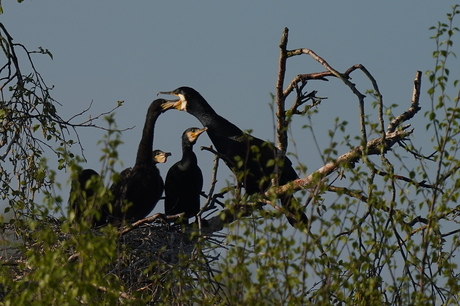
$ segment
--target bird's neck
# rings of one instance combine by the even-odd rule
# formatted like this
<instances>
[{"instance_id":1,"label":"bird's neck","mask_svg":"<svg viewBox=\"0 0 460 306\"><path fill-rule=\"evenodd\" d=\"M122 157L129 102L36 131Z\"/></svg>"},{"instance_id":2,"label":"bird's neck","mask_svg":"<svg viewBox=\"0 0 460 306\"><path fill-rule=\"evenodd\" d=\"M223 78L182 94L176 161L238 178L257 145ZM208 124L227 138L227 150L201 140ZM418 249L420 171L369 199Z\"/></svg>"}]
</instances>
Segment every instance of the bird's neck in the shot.
<instances>
[{"instance_id":1,"label":"bird's neck","mask_svg":"<svg viewBox=\"0 0 460 306\"><path fill-rule=\"evenodd\" d=\"M212 131L222 133L226 135L239 135L243 132L235 125L219 115L206 103L196 110L189 112L193 115L201 122L203 126L208 128L208 135Z\"/></svg>"},{"instance_id":2,"label":"bird's neck","mask_svg":"<svg viewBox=\"0 0 460 306\"><path fill-rule=\"evenodd\" d=\"M196 165L197 163L197 159L196 155L193 151L193 146L189 144L183 144L182 149L182 158L180 163L182 167L186 167L190 165Z\"/></svg>"},{"instance_id":3,"label":"bird's neck","mask_svg":"<svg viewBox=\"0 0 460 306\"><path fill-rule=\"evenodd\" d=\"M138 148L136 160L136 164L152 163L152 151L154 134L154 130L155 124L157 119L162 112L158 109L151 106L148 110L145 123L143 129L141 140Z\"/></svg>"}]
</instances>

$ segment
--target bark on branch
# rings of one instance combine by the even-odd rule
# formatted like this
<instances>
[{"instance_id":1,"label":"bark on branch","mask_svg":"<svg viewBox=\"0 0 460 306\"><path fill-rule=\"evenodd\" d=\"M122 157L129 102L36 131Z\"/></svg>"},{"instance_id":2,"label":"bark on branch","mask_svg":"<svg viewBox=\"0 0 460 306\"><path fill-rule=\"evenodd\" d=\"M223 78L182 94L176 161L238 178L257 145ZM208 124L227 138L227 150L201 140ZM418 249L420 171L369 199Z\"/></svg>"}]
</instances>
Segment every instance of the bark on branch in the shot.
<instances>
[{"instance_id":1,"label":"bark on branch","mask_svg":"<svg viewBox=\"0 0 460 306\"><path fill-rule=\"evenodd\" d=\"M342 155L335 160L327 164L308 176L294 181L282 186L272 188L264 194L269 197L274 194L278 197L290 192L311 188L315 185L322 179L326 177L341 167L352 165L360 160L364 153L364 148L367 149L367 155L379 155L388 151L397 143L413 133L414 129L406 130L411 125L407 125L405 129L396 131L391 133L386 133L385 137L376 138L369 141L366 146L360 146ZM236 221L237 215L235 211L248 209L244 205L239 208L235 208L231 211L227 209L220 212L217 216L213 217L208 220L208 226L203 230L207 233L210 233L222 230L225 224L228 224ZM253 205L248 205L248 207L256 207Z\"/></svg>"},{"instance_id":2,"label":"bark on branch","mask_svg":"<svg viewBox=\"0 0 460 306\"><path fill-rule=\"evenodd\" d=\"M294 181L282 186L276 187L266 193L267 196L272 193L276 194L278 197L289 191L296 191L313 187L316 184L323 178L334 172L340 167L353 164L359 161L365 152L368 155L378 155L386 152L392 148L394 144L402 140L413 133L414 129L409 130L401 130L390 133L386 133L385 138L381 137L368 141L365 147L363 146L359 146L352 150L342 155L335 160L327 164L308 176ZM363 151L366 146L367 152Z\"/></svg>"},{"instance_id":3,"label":"bark on branch","mask_svg":"<svg viewBox=\"0 0 460 306\"><path fill-rule=\"evenodd\" d=\"M298 91L294 106L289 111L297 110L300 105L310 99L317 104L322 98L316 98L316 90L307 94L302 91L309 80L322 80L327 81L327 77L336 77L343 81L358 98L359 104L361 135L361 145L331 161L306 177L298 179L282 186L274 186L264 193L267 198L273 198L273 194L278 198L286 194L313 187L329 175L341 167L351 167L362 158L369 155L383 155L390 150L396 143L400 143L413 133L413 129L408 130L410 124L397 129L406 121L412 118L420 109L419 103L421 72L417 72L414 82L414 90L411 105L409 109L391 121L386 132L384 131L383 108L383 100L376 81L367 69L361 64L353 65L343 73L338 72L325 60L309 49L287 50L288 31L285 27L281 40L278 79L276 85L276 96L278 127L277 125L278 147L284 155L287 145L287 128L289 123L286 119L285 100L294 90ZM360 70L365 74L372 84L374 94L378 101L378 116L380 125L381 137L368 141L365 125L364 96L350 80L350 74L356 70ZM299 74L291 81L287 88L283 90L287 58L302 54L309 55L325 67L327 71L307 74ZM236 211L244 211L243 215L251 212L258 206L250 203L230 210L225 210L216 216L208 220L209 227L205 232L212 232L222 230L223 226L236 220L237 216ZM276 208L278 207L269 201L264 201Z\"/></svg>"}]
</instances>

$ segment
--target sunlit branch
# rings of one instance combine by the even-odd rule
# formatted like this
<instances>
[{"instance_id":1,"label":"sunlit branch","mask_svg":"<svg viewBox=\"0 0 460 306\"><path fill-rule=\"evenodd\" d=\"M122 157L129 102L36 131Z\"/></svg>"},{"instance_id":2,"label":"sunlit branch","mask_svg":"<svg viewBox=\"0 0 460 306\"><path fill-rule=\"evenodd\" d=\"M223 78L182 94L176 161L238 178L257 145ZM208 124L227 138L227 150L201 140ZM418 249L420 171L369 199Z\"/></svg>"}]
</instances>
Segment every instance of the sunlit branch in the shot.
<instances>
[{"instance_id":1,"label":"sunlit branch","mask_svg":"<svg viewBox=\"0 0 460 306\"><path fill-rule=\"evenodd\" d=\"M364 146L359 146L351 151L340 156L336 160L325 165L307 177L296 180L285 185L284 186L274 187L274 193L279 196L285 194L288 190L293 190L297 191L303 189L307 189L311 187L323 178L334 172L341 166L350 165L359 161L364 153ZM414 130L399 130L392 133L386 133L385 141L383 138L371 139L366 145L367 150L366 155L377 155L382 153L380 152L386 152L391 149L394 144L412 134Z\"/></svg>"}]
</instances>

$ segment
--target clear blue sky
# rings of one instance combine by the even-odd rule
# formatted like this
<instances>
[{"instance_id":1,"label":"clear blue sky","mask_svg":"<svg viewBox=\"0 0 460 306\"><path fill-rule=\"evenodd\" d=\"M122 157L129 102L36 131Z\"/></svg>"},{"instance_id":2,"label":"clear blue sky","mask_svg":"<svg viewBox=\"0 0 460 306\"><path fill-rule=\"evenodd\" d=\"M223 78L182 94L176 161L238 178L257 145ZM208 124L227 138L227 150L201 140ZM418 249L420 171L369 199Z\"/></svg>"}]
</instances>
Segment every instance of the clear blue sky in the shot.
<instances>
[{"instance_id":1,"label":"clear blue sky","mask_svg":"<svg viewBox=\"0 0 460 306\"><path fill-rule=\"evenodd\" d=\"M123 143L119 152L125 168L133 165L147 107L159 91L168 91L183 85L194 87L204 96L217 112L243 129L252 129L255 136L264 139L273 139L273 123L269 107L270 93L274 93L279 52L278 46L284 26L290 29L289 48L310 48L325 59L336 69L342 72L354 64L363 64L377 78L386 106L395 103L402 105L401 110L407 108L412 92L412 82L417 70L425 71L433 68L432 52L435 46L428 28L440 20L445 21L445 14L450 11L454 1L278 1L255 1L248 3L241 1L212 2L208 1L135 1L26 1L20 4L15 1L3 1L4 13L0 18L15 40L31 49L41 46L50 50L54 56L54 61L45 56L35 56L37 68L42 74L48 85L54 85L53 96L63 105L57 109L63 118L68 118L85 108L93 101L92 117L115 106L118 100L125 100L124 106L117 110L115 117L119 128L136 127L123 133ZM319 108L320 113L313 122L320 139L327 139L327 130L332 129L334 120L338 116L349 121L350 131L357 126L358 113L356 97L336 79L326 83L310 83L308 90L319 90L318 96L328 97ZM201 125L194 117L182 112L170 111L161 116L157 123L154 146L174 154L168 164L159 166L162 174L181 156L180 137L185 128ZM311 144L311 133L300 128L305 123L299 118L294 128L294 135L301 160L313 171L322 166L316 149ZM96 143L105 134L101 130L79 129L88 162L87 167L98 170L100 153ZM297 74L324 71L320 65L307 56L302 56L288 62L288 82ZM205 191L209 183L213 155L198 150L199 146L212 144L206 135L199 139L196 149L205 178ZM352 78L362 92L372 86L357 72ZM219 180L221 188L229 178L229 172L222 165ZM420 114L420 119L413 122L423 139L424 124ZM424 94L421 105L428 107L428 99ZM64 173L59 175L66 181L68 174ZM423 93L428 88L424 78ZM63 190L66 199L68 190ZM161 203L156 210L162 210Z\"/></svg>"}]
</instances>

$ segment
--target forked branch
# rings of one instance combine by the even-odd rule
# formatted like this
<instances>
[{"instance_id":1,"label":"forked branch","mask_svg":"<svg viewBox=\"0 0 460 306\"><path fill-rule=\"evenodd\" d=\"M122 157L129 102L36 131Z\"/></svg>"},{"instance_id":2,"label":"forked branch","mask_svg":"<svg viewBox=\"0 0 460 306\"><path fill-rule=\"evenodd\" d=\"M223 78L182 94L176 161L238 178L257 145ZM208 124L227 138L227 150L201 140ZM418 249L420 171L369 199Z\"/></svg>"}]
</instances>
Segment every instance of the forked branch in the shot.
<instances>
[{"instance_id":1,"label":"forked branch","mask_svg":"<svg viewBox=\"0 0 460 306\"><path fill-rule=\"evenodd\" d=\"M324 59L311 50L305 48L293 50L287 50L288 34L289 29L285 28L281 39L278 77L276 85L276 94L275 99L277 106L276 114L277 120L277 135L278 147L284 155L287 148L287 131L291 118L289 114L297 114L302 113L297 109L307 101L312 101L312 106L319 104L323 98L318 98L315 90L305 94L304 90L309 80L318 80L327 81L329 76L339 78L352 92L358 98L361 134L361 144L357 147L323 166L308 176L291 182L285 185L272 187L264 194L268 198L274 195L280 197L288 193L311 188L341 167L352 167L357 162L369 155L383 155L390 150L396 143L400 143L413 133L413 129L408 130L411 124L400 126L405 122L412 118L420 109L418 102L420 94L420 83L421 73L417 72L414 84L414 91L411 105L409 109L391 121L386 132L384 131L383 108L383 100L376 81L367 69L361 64L353 65L343 73L336 70ZM378 114L381 137L367 141L365 121L364 100L366 96L360 92L350 80L350 74L356 70L361 70L371 82L374 93L378 103ZM303 54L309 55L324 67L326 71L307 74L299 74L291 81L285 90L284 86L287 58ZM216 230L222 229L224 224L235 221L235 214L228 214L228 212L222 212L226 217L224 218L220 215L210 219L209 225ZM286 99L294 90L297 94L294 104L287 112L285 106ZM276 208L277 206L269 201L264 201ZM403 180L404 176L398 176ZM424 183L418 181L419 185Z\"/></svg>"}]
</instances>

